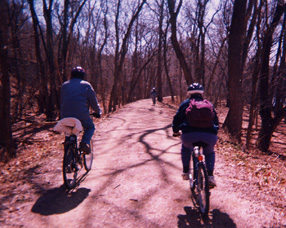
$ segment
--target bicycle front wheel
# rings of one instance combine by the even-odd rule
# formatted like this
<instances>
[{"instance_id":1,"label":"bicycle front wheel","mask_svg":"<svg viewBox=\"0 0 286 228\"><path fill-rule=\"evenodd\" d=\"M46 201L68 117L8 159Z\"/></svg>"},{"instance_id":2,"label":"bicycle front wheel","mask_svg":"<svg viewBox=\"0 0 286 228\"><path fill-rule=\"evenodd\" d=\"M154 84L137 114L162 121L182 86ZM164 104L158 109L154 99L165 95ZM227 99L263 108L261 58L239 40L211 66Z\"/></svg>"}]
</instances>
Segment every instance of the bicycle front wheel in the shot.
<instances>
[{"instance_id":1,"label":"bicycle front wheel","mask_svg":"<svg viewBox=\"0 0 286 228\"><path fill-rule=\"evenodd\" d=\"M83 154L83 161L85 169L87 172L91 170L92 165L93 161L93 142L91 139L90 144L91 153L89 154Z\"/></svg>"},{"instance_id":2,"label":"bicycle front wheel","mask_svg":"<svg viewBox=\"0 0 286 228\"><path fill-rule=\"evenodd\" d=\"M75 149L74 145L67 145L66 147L65 145L63 164L63 176L64 184L67 189L71 189L75 187L76 186L76 182L78 169L77 165L75 161Z\"/></svg>"},{"instance_id":3,"label":"bicycle front wheel","mask_svg":"<svg viewBox=\"0 0 286 228\"><path fill-rule=\"evenodd\" d=\"M208 177L205 165L201 163L199 163L198 166L197 181L196 185L198 205L201 213L202 213L203 216L207 216L209 212L209 197L210 195L209 190L209 186Z\"/></svg>"}]
</instances>

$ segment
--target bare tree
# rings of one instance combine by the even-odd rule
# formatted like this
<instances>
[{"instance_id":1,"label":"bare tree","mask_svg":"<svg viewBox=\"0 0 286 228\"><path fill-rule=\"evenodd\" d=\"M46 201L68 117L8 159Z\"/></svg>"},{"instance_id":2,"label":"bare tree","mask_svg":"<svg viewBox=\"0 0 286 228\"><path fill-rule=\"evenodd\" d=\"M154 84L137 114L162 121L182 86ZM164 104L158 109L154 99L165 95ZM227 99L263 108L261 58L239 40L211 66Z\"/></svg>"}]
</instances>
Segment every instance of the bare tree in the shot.
<instances>
[{"instance_id":1,"label":"bare tree","mask_svg":"<svg viewBox=\"0 0 286 228\"><path fill-rule=\"evenodd\" d=\"M174 93L173 88L170 77L168 65L167 52L168 54L168 41L167 37L169 25L169 23L168 22L164 33L164 47L163 51L164 63L164 67L165 71L168 84L172 100L173 103L174 101Z\"/></svg>"},{"instance_id":2,"label":"bare tree","mask_svg":"<svg viewBox=\"0 0 286 228\"><path fill-rule=\"evenodd\" d=\"M273 35L282 15L285 13L286 5L282 1L278 1L274 15L271 23L265 33L262 46L262 60L260 74L259 82L260 98L260 109L259 111L262 122L262 124L257 141L257 145L259 149L266 152L269 148L271 139L272 138L272 134L286 113L286 107L283 108L283 106L277 109L273 118L272 115L272 111L273 107L272 102L270 91L269 76L269 67L271 50L273 38ZM282 61L285 62L285 59Z\"/></svg>"},{"instance_id":3,"label":"bare tree","mask_svg":"<svg viewBox=\"0 0 286 228\"><path fill-rule=\"evenodd\" d=\"M164 0L161 0L160 4L158 1L157 3L159 10L159 17L158 35L159 37L158 42L158 46L157 63L157 98L159 102L161 102L163 101L162 92L162 54L163 36L163 29L164 11Z\"/></svg>"},{"instance_id":4,"label":"bare tree","mask_svg":"<svg viewBox=\"0 0 286 228\"><path fill-rule=\"evenodd\" d=\"M59 71L62 72L62 77L63 81L67 80L67 71L66 67L67 63L67 54L70 41L73 33L74 27L76 23L82 9L86 2L86 0L81 1L77 2L76 3L75 5L71 5L71 1L69 0L65 0L64 3L63 16L63 20L61 21L62 31L59 42L59 49L58 53L59 53L58 61L59 67Z\"/></svg>"},{"instance_id":5,"label":"bare tree","mask_svg":"<svg viewBox=\"0 0 286 228\"><path fill-rule=\"evenodd\" d=\"M185 79L187 84L191 84L193 82L193 78L190 70L187 64L184 53L182 51L179 43L177 39L177 18L180 11L181 6L183 1L181 0L179 0L179 2L176 10L175 8L176 4L176 0L168 0L168 4L170 17L171 31L171 39L173 47L175 51L177 57L180 63L180 65L184 73Z\"/></svg>"},{"instance_id":6,"label":"bare tree","mask_svg":"<svg viewBox=\"0 0 286 228\"><path fill-rule=\"evenodd\" d=\"M36 74L37 78L41 79L40 86L40 92L38 96L38 100L39 112L44 113L47 107L49 94L48 91L48 86L46 82L45 71L45 66L44 61L42 57L41 50L41 39L44 40L43 35L36 12L35 13L34 2L33 0L28 0L29 5L33 23L33 34L35 45L35 50L38 69ZM46 50L46 46L44 41L43 44L44 50Z\"/></svg>"},{"instance_id":7,"label":"bare tree","mask_svg":"<svg viewBox=\"0 0 286 228\"><path fill-rule=\"evenodd\" d=\"M249 148L251 140L251 136L255 117L255 112L257 104L258 106L257 93L257 85L260 67L261 61L260 63L261 50L261 46L260 29L262 18L261 11L264 4L264 0L260 0L259 8L255 7L258 15L256 26L256 32L257 50L254 62L252 77L251 99L250 103L249 118L249 120L246 139L246 147Z\"/></svg>"},{"instance_id":8,"label":"bare tree","mask_svg":"<svg viewBox=\"0 0 286 228\"><path fill-rule=\"evenodd\" d=\"M3 0L0 3L0 22L1 20L0 27L0 68L1 77L0 92L0 147L6 147L8 157L15 157L16 153L12 135L10 109L10 80L9 71L8 64L9 66L8 57L8 43L9 33L8 35L9 30L8 23L9 23L8 16L8 2Z\"/></svg>"},{"instance_id":9,"label":"bare tree","mask_svg":"<svg viewBox=\"0 0 286 228\"><path fill-rule=\"evenodd\" d=\"M243 66L242 60L243 46L246 30L247 17L246 12L247 0L235 0L234 5L232 19L230 30L229 39L228 64L228 77L229 105L229 110L228 114L224 123L224 127L227 127L228 131L232 135L234 140L240 143L241 142L242 128L243 101L242 96L238 94L242 94Z\"/></svg>"},{"instance_id":10,"label":"bare tree","mask_svg":"<svg viewBox=\"0 0 286 228\"><path fill-rule=\"evenodd\" d=\"M114 82L110 96L109 107L108 111L111 112L116 110L116 106L118 103L118 93L117 93L119 81L120 80L122 71L123 65L128 48L128 43L127 43L131 33L131 31L133 24L138 16L143 6L146 2L146 0L144 0L139 4L131 18L130 22L129 23L120 47L119 26L119 19L121 3L121 0L118 0L115 24L116 40L116 45L114 63Z\"/></svg>"}]
</instances>

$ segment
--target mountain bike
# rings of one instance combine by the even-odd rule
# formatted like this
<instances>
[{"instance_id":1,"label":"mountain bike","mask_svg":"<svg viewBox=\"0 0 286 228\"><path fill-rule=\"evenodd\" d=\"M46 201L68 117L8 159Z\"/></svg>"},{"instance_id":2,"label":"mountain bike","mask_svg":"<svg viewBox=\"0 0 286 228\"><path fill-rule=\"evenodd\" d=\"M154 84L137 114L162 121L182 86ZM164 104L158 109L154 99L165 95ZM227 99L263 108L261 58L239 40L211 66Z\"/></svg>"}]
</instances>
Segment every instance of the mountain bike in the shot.
<instances>
[{"instance_id":1,"label":"mountain bike","mask_svg":"<svg viewBox=\"0 0 286 228\"><path fill-rule=\"evenodd\" d=\"M66 136L64 144L64 148L63 169L63 174L64 184L67 189L71 189L75 187L77 183L77 179L78 173L83 167L84 166L86 173L90 171L92 166L93 160L93 143L91 139L90 145L91 153L87 154L83 153L78 147L77 138L77 136L73 134L68 137Z\"/></svg>"},{"instance_id":2,"label":"mountain bike","mask_svg":"<svg viewBox=\"0 0 286 228\"><path fill-rule=\"evenodd\" d=\"M210 193L209 189L210 190L207 171L205 164L203 152L203 148L207 146L208 145L202 142L195 142L197 143L193 143L193 147L192 158L193 162L191 162L190 173L189 175L190 187L192 194L193 201L195 206L198 207L202 215L205 217L209 214Z\"/></svg>"},{"instance_id":3,"label":"mountain bike","mask_svg":"<svg viewBox=\"0 0 286 228\"><path fill-rule=\"evenodd\" d=\"M74 118L65 118L60 120L54 128L54 131L61 132L65 133L66 137L63 143L64 147L63 168L63 176L64 184L67 189L73 189L91 169L93 161L93 142L91 138L90 145L90 149L91 151L88 155L79 149L77 140L77 136L83 129L81 123L78 119ZM85 168L86 172L81 178L78 178L78 174L83 167ZM101 113L99 114L92 113L91 115L97 118L100 118Z\"/></svg>"}]
</instances>

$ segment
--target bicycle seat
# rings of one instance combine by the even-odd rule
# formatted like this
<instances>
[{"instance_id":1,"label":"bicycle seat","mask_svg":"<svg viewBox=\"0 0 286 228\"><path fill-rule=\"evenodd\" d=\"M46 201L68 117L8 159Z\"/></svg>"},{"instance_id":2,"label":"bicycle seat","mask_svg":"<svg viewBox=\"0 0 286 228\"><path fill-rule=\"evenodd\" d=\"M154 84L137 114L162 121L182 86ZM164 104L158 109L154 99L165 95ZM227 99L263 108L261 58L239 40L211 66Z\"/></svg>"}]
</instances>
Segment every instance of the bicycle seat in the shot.
<instances>
[{"instance_id":1,"label":"bicycle seat","mask_svg":"<svg viewBox=\"0 0 286 228\"><path fill-rule=\"evenodd\" d=\"M209 145L208 144L201 141L197 142L195 142L192 144L194 148L196 146L205 148Z\"/></svg>"}]
</instances>

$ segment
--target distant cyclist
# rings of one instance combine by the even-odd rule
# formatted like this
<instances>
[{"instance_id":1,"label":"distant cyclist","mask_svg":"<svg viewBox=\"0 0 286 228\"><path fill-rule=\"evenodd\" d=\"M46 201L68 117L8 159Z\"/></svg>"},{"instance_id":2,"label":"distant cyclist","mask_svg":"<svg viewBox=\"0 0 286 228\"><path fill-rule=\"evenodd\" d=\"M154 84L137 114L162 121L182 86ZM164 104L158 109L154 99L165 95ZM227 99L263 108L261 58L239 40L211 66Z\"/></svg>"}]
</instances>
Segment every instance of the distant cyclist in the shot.
<instances>
[{"instance_id":1,"label":"distant cyclist","mask_svg":"<svg viewBox=\"0 0 286 228\"><path fill-rule=\"evenodd\" d=\"M73 117L79 119L84 129L84 133L79 147L81 151L88 154L91 151L90 146L90 141L95 131L95 127L91 118L90 117L89 109L92 108L96 116L100 118L101 110L97 100L95 91L89 82L83 80L86 74L83 68L79 66L76 67L71 70L71 80L67 81L62 84L61 93L61 118Z\"/></svg>"},{"instance_id":2,"label":"distant cyclist","mask_svg":"<svg viewBox=\"0 0 286 228\"><path fill-rule=\"evenodd\" d=\"M192 83L188 88L187 94L189 98L182 102L179 107L176 114L173 119L173 125L172 123L173 132L173 136L177 137L180 136L179 130L183 131L182 132L181 141L182 139L181 156L183 167L183 171L182 176L183 180L188 180L189 178L190 158L193 147L192 143L201 141L209 145L203 149L205 157L208 174L209 178L209 182L210 186L216 186L216 183L214 177L215 153L214 148L218 138L217 135L219 122L218 119L217 114L212 104L207 100L202 97L204 90L203 86L198 83ZM193 106L200 105L204 107L204 109L198 109ZM202 114L199 113L200 110L203 110Z\"/></svg>"},{"instance_id":3,"label":"distant cyclist","mask_svg":"<svg viewBox=\"0 0 286 228\"><path fill-rule=\"evenodd\" d=\"M150 94L153 102L153 105L157 104L156 103L156 99L157 93L155 87L153 87Z\"/></svg>"}]
</instances>

